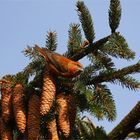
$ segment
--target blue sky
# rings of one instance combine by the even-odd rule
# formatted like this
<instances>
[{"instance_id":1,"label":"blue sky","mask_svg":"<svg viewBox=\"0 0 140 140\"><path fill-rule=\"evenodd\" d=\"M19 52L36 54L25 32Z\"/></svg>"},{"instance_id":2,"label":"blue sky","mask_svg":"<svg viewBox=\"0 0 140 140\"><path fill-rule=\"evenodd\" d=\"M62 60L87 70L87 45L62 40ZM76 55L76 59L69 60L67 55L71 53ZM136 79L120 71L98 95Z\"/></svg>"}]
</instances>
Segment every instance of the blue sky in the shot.
<instances>
[{"instance_id":1,"label":"blue sky","mask_svg":"<svg viewBox=\"0 0 140 140\"><path fill-rule=\"evenodd\" d=\"M28 63L29 59L24 56L21 52L28 45L32 46L36 44L43 46L45 45L45 38L47 31L51 30L57 32L58 38L58 52L62 54L66 50L67 44L69 23L79 23L75 5L77 1L71 0L16 0L0 0L0 63L0 78L6 74L14 74L22 70ZM118 30L126 39L128 43L130 48L136 52L136 58L131 62L124 60L114 60L118 68L121 68L130 64L133 64L140 60L140 44L139 40L140 34L140 20L139 16L140 10L140 0L134 0L133 1L127 0L121 0L122 8L122 16L120 25ZM107 122L106 120L99 122L93 117L93 121L98 125L103 125L108 132L130 111L140 98L140 89L136 92L123 89L118 85L113 86L109 84L115 100L116 100L117 112L118 116L115 122ZM110 34L110 31L108 23L108 14L109 0L83 0L89 9L93 18L96 36L95 41ZM140 74L136 74L135 77L140 81Z\"/></svg>"}]
</instances>

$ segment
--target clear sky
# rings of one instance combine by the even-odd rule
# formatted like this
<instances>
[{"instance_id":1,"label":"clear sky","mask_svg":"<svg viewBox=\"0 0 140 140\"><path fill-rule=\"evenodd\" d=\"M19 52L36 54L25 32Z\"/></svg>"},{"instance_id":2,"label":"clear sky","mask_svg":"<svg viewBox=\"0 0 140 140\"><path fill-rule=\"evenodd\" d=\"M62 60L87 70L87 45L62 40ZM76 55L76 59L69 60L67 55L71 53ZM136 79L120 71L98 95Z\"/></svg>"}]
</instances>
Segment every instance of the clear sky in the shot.
<instances>
[{"instance_id":1,"label":"clear sky","mask_svg":"<svg viewBox=\"0 0 140 140\"><path fill-rule=\"evenodd\" d=\"M0 0L0 63L0 78L6 74L14 74L22 70L28 63L29 59L24 56L21 52L28 45L32 46L36 44L43 46L45 45L45 38L47 31L51 30L57 32L58 38L58 52L61 53L65 52L67 44L69 23L79 23L79 21L76 10L76 0L28 0ZM118 30L126 39L128 43L130 48L136 52L136 57L134 61L130 62L125 60L125 61L120 59L115 61L118 68L121 68L130 64L133 64L140 60L140 41L139 43L140 35L140 0L132 0L134 1L126 0L121 0L122 8L122 14L121 23ZM111 131L112 128L130 111L140 98L140 89L136 92L123 89L119 86L113 86L109 84L115 100L116 101L117 113L118 115L116 121L112 122L107 122L106 120L98 122L94 117L93 120L97 125L103 125L107 132ZM83 0L89 9L93 18L96 36L95 41L110 34L110 31L108 23L108 14L109 0ZM140 74L136 74L135 77L140 81Z\"/></svg>"}]
</instances>

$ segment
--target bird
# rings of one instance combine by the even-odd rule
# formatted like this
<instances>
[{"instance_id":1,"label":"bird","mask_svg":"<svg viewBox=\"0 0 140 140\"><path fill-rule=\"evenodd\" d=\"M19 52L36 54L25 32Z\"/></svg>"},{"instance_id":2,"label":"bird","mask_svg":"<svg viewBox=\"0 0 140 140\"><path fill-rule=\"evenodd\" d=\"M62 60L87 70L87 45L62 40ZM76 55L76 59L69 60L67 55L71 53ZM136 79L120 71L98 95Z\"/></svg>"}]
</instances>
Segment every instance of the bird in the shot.
<instances>
[{"instance_id":1,"label":"bird","mask_svg":"<svg viewBox=\"0 0 140 140\"><path fill-rule=\"evenodd\" d=\"M76 61L74 61L55 52L53 52L49 50L43 49L45 48L40 48L39 46L35 44L35 45L34 49L39 52L39 54L43 56L45 58L47 70L51 73L56 75L59 76L67 78L72 78L78 76L82 71L83 73L84 68L82 64L80 62Z\"/></svg>"}]
</instances>

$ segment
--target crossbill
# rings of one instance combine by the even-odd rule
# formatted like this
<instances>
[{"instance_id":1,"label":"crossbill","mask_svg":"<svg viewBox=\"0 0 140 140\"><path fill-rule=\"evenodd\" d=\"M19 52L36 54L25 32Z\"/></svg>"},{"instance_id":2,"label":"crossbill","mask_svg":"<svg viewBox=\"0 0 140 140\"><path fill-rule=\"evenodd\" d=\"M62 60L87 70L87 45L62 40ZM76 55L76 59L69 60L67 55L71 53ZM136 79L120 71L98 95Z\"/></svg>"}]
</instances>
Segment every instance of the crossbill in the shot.
<instances>
[{"instance_id":1,"label":"crossbill","mask_svg":"<svg viewBox=\"0 0 140 140\"><path fill-rule=\"evenodd\" d=\"M46 62L47 68L51 73L56 75L59 76L65 77L67 78L71 78L76 76L80 74L83 70L83 65L79 62L74 61L67 58L57 53L41 48L37 45L35 45L34 49L36 50L45 58Z\"/></svg>"}]
</instances>

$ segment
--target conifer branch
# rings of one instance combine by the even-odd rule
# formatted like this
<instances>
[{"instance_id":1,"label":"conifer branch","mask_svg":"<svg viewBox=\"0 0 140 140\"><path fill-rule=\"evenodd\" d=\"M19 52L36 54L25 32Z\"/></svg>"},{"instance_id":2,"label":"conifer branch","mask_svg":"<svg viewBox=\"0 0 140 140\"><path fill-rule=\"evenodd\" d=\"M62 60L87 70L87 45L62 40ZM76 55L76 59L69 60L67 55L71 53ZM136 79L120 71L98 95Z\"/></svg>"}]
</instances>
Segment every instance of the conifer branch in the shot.
<instances>
[{"instance_id":1,"label":"conifer branch","mask_svg":"<svg viewBox=\"0 0 140 140\"><path fill-rule=\"evenodd\" d=\"M108 40L103 46L102 48L101 46L101 51L107 54L117 58L122 58L127 60L134 59L135 57L135 53L129 48L127 43L124 37L122 35L121 36L119 32L115 32L117 33L113 33Z\"/></svg>"},{"instance_id":2,"label":"conifer branch","mask_svg":"<svg viewBox=\"0 0 140 140\"><path fill-rule=\"evenodd\" d=\"M135 106L123 119L109 134L109 138L112 140L120 140L125 139L130 132L133 132L134 129L137 124L139 123L140 119L140 112L139 114L140 110L140 100Z\"/></svg>"},{"instance_id":3,"label":"conifer branch","mask_svg":"<svg viewBox=\"0 0 140 140\"><path fill-rule=\"evenodd\" d=\"M104 72L100 74L98 74L100 75L95 77L87 84L91 85L89 84L93 84L105 82L112 82L116 80L117 79L118 79L123 76L134 73L140 72L140 63L138 63L127 67L125 67L116 71L111 70L111 71Z\"/></svg>"},{"instance_id":4,"label":"conifer branch","mask_svg":"<svg viewBox=\"0 0 140 140\"><path fill-rule=\"evenodd\" d=\"M121 16L121 9L120 0L110 0L110 4L109 15L109 23L111 30L111 31L113 34L118 27L120 22Z\"/></svg>"},{"instance_id":5,"label":"conifer branch","mask_svg":"<svg viewBox=\"0 0 140 140\"><path fill-rule=\"evenodd\" d=\"M77 61L81 59L90 53L93 53L97 51L103 44L107 42L110 36L111 35L108 36L103 38L95 42L90 44L86 47L81 49L82 50L77 51L77 53L70 57L71 59Z\"/></svg>"},{"instance_id":6,"label":"conifer branch","mask_svg":"<svg viewBox=\"0 0 140 140\"><path fill-rule=\"evenodd\" d=\"M27 73L32 76L33 75L37 73L38 73L45 68L45 63L44 59L40 57L41 58L36 59L32 61L25 67L23 71L25 72L23 73Z\"/></svg>"},{"instance_id":7,"label":"conifer branch","mask_svg":"<svg viewBox=\"0 0 140 140\"><path fill-rule=\"evenodd\" d=\"M84 31L86 39L91 43L92 43L95 37L95 35L94 31L92 18L90 13L88 9L84 3L83 1L78 1L76 7L77 5L77 10L80 21L81 21L82 27Z\"/></svg>"},{"instance_id":8,"label":"conifer branch","mask_svg":"<svg viewBox=\"0 0 140 140\"><path fill-rule=\"evenodd\" d=\"M113 99L111 91L108 89L106 85L96 84L98 85L92 86L86 86L80 81L78 81L77 86L76 96L77 100L77 104L81 112L86 111L87 111L94 115L94 116L100 120L103 120L101 119L105 118L109 121L113 121L116 117L116 110L115 103ZM83 103L84 101L84 105Z\"/></svg>"},{"instance_id":9,"label":"conifer branch","mask_svg":"<svg viewBox=\"0 0 140 140\"><path fill-rule=\"evenodd\" d=\"M114 66L116 65L113 63L111 58L106 54L100 51L98 51L93 53L92 53L88 55L89 60L93 63L96 63L96 65L99 65L97 66L101 68L112 69L113 65Z\"/></svg>"},{"instance_id":10,"label":"conifer branch","mask_svg":"<svg viewBox=\"0 0 140 140\"><path fill-rule=\"evenodd\" d=\"M78 118L77 116L76 124L78 128L78 134L80 138L80 140L90 139L94 139L93 138L95 134L96 126L94 126L94 124L90 122L90 120L84 117L82 118Z\"/></svg>"},{"instance_id":11,"label":"conifer branch","mask_svg":"<svg viewBox=\"0 0 140 140\"><path fill-rule=\"evenodd\" d=\"M140 88L140 82L135 79L132 77L128 75L124 76L123 76L118 79L119 82L121 83L122 87L125 87L132 90L136 90L136 89Z\"/></svg>"},{"instance_id":12,"label":"conifer branch","mask_svg":"<svg viewBox=\"0 0 140 140\"><path fill-rule=\"evenodd\" d=\"M67 53L67 57L71 56L75 53L80 49L82 48L80 47L82 42L82 36L80 28L79 29L80 25L78 24L70 24L69 30L68 33L69 37L68 44L68 48L67 46L68 50Z\"/></svg>"},{"instance_id":13,"label":"conifer branch","mask_svg":"<svg viewBox=\"0 0 140 140\"><path fill-rule=\"evenodd\" d=\"M78 138L80 140L92 140L90 139L97 140L108 140L108 137L103 127L98 127L97 125L97 128L89 118L84 116L83 118L77 118L76 125L77 131L76 129L78 137L74 138L76 139Z\"/></svg>"},{"instance_id":14,"label":"conifer branch","mask_svg":"<svg viewBox=\"0 0 140 140\"><path fill-rule=\"evenodd\" d=\"M97 84L95 87L94 91L93 92L92 102L94 102L94 108L99 108L97 109L99 110L95 109L94 112L95 116L99 119L103 119L103 117L105 117L109 120L107 121L113 121L116 117L116 110L115 103L113 99L111 91L108 89L106 85Z\"/></svg>"},{"instance_id":15,"label":"conifer branch","mask_svg":"<svg viewBox=\"0 0 140 140\"><path fill-rule=\"evenodd\" d=\"M14 76L12 83L14 84L18 84L27 85L28 81L29 74L22 71L23 72L19 72L15 75Z\"/></svg>"},{"instance_id":16,"label":"conifer branch","mask_svg":"<svg viewBox=\"0 0 140 140\"><path fill-rule=\"evenodd\" d=\"M25 56L31 58L29 59L35 58L37 54L35 50L34 51L33 47L27 46L27 48L25 48L22 52Z\"/></svg>"},{"instance_id":17,"label":"conifer branch","mask_svg":"<svg viewBox=\"0 0 140 140\"><path fill-rule=\"evenodd\" d=\"M56 32L53 32L52 31L48 32L48 34L46 36L46 48L52 51L55 51L57 47L57 36Z\"/></svg>"}]
</instances>

